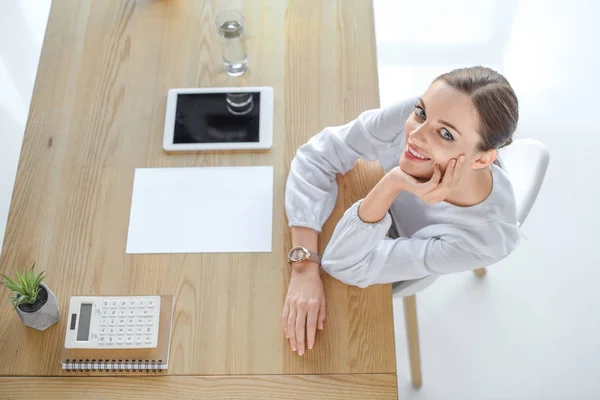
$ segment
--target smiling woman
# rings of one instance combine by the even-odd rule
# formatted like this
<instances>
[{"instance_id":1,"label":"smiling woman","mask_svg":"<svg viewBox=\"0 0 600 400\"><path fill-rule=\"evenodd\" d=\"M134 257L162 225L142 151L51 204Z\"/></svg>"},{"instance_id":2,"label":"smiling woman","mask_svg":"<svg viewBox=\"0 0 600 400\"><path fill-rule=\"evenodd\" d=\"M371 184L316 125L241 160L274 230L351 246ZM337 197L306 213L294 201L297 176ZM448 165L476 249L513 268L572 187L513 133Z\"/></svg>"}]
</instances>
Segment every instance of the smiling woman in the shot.
<instances>
[{"instance_id":1,"label":"smiling woman","mask_svg":"<svg viewBox=\"0 0 600 400\"><path fill-rule=\"evenodd\" d=\"M347 284L361 287L465 271L496 263L514 251L522 237L517 224L515 199L511 184L498 159L497 149L509 143L518 121L518 101L506 78L489 68L473 67L454 70L437 78L421 96L410 98L386 108L366 111L346 125L326 128L299 149L292 163L286 189L286 208L294 247L316 255L317 236L335 205L337 194L336 175L348 172L358 159L380 162L386 173L365 198L348 209L336 227L322 258L322 268L335 278ZM325 317L325 298L316 257L291 260L293 271L280 323L294 350L303 355L305 340L312 349L316 328L323 329ZM395 240L387 237L393 223Z\"/></svg>"}]
</instances>

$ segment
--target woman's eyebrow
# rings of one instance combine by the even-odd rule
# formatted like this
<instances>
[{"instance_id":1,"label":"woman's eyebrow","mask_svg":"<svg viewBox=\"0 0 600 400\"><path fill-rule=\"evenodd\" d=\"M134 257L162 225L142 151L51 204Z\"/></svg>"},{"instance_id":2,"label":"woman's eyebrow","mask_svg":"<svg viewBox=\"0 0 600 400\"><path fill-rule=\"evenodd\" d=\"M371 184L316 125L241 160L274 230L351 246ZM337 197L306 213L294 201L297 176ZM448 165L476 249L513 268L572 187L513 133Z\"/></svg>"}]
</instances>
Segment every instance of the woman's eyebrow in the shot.
<instances>
[{"instance_id":1,"label":"woman's eyebrow","mask_svg":"<svg viewBox=\"0 0 600 400\"><path fill-rule=\"evenodd\" d=\"M462 135L458 129L453 125L448 122L443 120L439 120L440 123L448 126L455 131L461 136L463 136Z\"/></svg>"},{"instance_id":2,"label":"woman's eyebrow","mask_svg":"<svg viewBox=\"0 0 600 400\"><path fill-rule=\"evenodd\" d=\"M455 126L448 122L443 120L438 120L440 123L446 125L455 131L461 136L463 136L462 135L458 129ZM421 104L424 111L426 111L426 107L425 103L422 98L419 97L418 100Z\"/></svg>"}]
</instances>

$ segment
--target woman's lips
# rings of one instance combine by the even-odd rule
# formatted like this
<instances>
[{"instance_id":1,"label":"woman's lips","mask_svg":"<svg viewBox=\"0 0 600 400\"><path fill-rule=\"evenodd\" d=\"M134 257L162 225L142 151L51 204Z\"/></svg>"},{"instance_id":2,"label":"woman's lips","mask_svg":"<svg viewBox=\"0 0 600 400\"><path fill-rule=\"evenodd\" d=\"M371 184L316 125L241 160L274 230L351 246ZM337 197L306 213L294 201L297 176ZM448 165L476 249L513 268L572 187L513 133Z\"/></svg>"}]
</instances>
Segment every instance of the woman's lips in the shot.
<instances>
[{"instance_id":1,"label":"woman's lips","mask_svg":"<svg viewBox=\"0 0 600 400\"><path fill-rule=\"evenodd\" d=\"M423 158L418 156L419 153L409 145L407 145L404 155L408 160L416 162L427 162L431 160L428 158Z\"/></svg>"}]
</instances>

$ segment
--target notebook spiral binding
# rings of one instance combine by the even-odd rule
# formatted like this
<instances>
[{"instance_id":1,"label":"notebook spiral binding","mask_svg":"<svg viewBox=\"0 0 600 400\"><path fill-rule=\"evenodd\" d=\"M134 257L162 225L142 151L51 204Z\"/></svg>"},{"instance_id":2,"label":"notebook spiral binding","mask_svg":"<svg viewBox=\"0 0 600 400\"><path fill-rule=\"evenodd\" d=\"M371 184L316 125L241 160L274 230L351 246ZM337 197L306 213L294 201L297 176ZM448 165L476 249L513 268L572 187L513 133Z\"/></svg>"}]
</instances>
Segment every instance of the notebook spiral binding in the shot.
<instances>
[{"instance_id":1,"label":"notebook spiral binding","mask_svg":"<svg viewBox=\"0 0 600 400\"><path fill-rule=\"evenodd\" d=\"M67 359L63 369L69 372L77 372L75 371L88 372L98 371L105 372L162 372L162 360L122 360L84 359L86 360Z\"/></svg>"}]
</instances>

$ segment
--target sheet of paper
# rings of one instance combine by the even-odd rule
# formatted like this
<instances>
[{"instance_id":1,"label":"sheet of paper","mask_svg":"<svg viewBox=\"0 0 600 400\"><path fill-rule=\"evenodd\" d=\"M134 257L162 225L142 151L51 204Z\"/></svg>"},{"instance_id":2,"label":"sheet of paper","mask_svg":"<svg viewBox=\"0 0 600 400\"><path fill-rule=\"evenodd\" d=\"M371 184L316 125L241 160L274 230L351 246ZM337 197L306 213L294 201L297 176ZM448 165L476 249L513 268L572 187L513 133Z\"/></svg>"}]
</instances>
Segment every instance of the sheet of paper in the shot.
<instances>
[{"instance_id":1,"label":"sheet of paper","mask_svg":"<svg viewBox=\"0 0 600 400\"><path fill-rule=\"evenodd\" d=\"M151 253L209 253L232 252L272 252L273 176L273 166L255 167L152 168L136 169L134 183L126 253L130 254Z\"/></svg>"}]
</instances>

